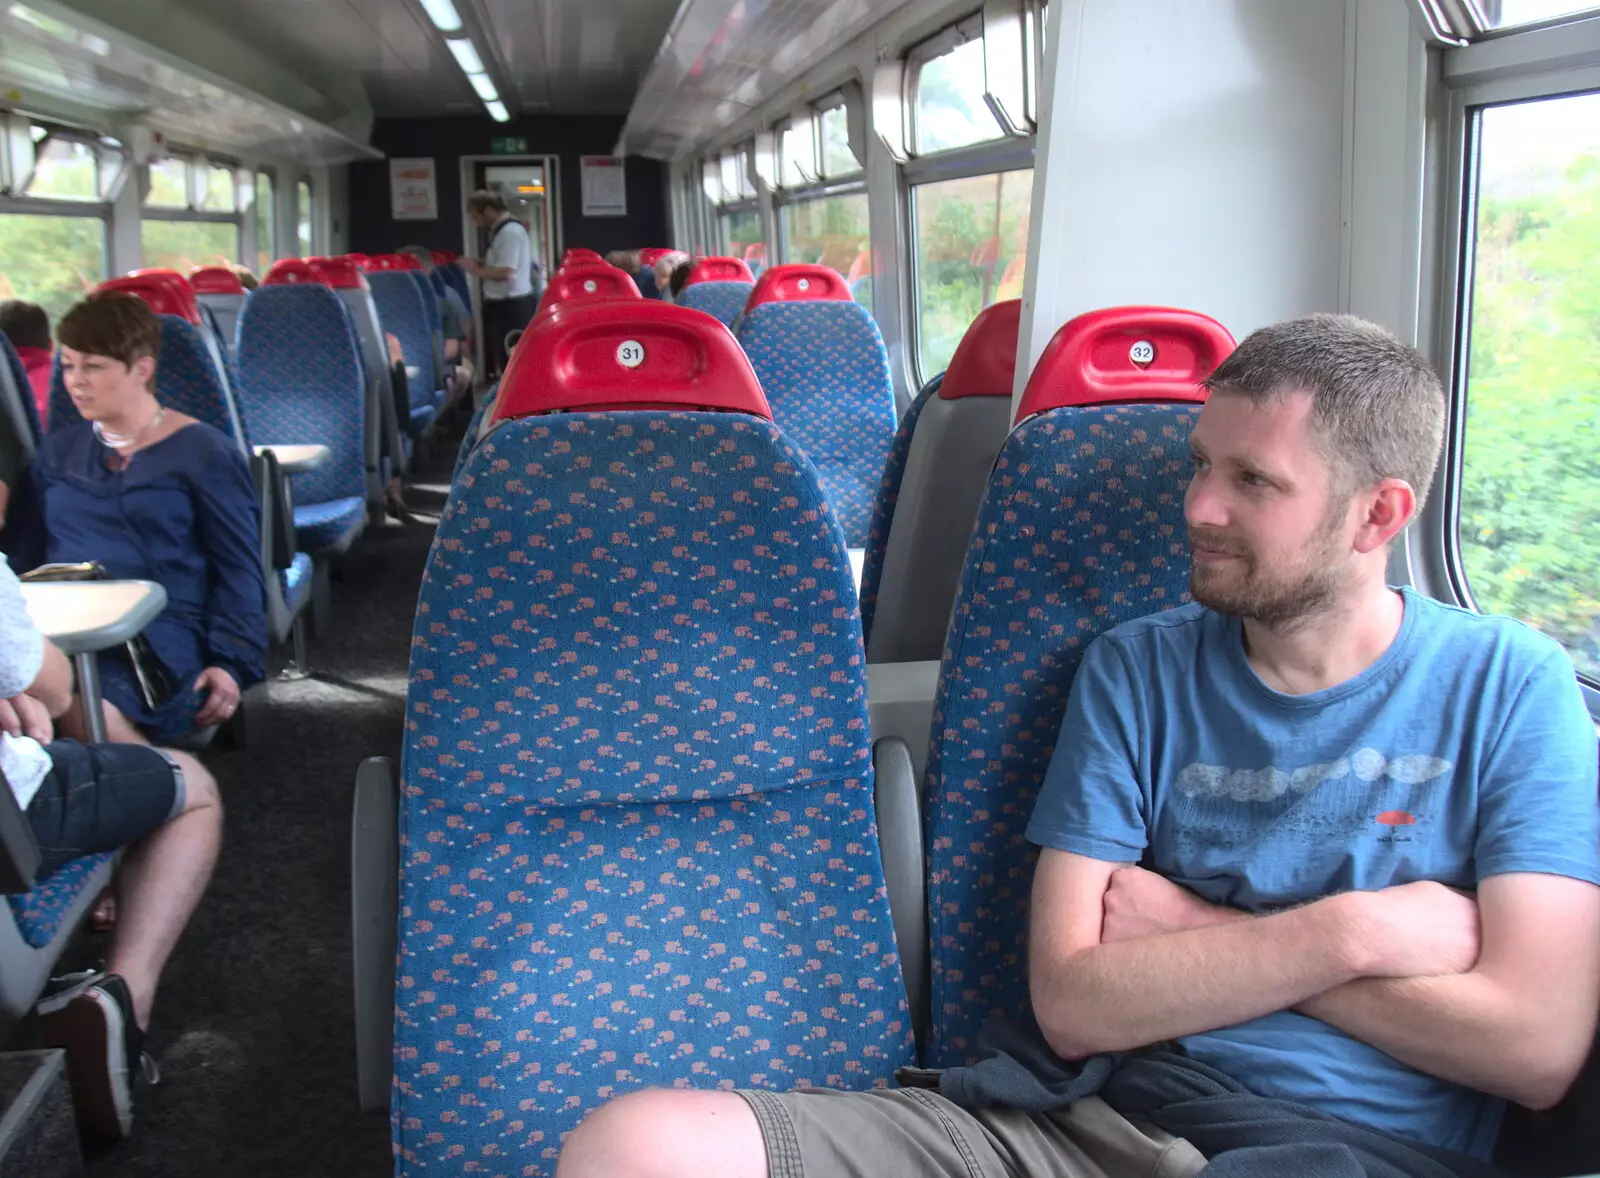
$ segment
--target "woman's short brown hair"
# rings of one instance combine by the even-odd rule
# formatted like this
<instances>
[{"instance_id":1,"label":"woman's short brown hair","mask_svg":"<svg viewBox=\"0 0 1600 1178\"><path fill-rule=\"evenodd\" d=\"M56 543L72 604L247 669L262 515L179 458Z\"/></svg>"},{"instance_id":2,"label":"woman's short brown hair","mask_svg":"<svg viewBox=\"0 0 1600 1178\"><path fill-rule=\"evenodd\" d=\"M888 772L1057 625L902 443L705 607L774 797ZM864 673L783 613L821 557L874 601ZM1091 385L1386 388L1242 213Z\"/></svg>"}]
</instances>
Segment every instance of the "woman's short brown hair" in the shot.
<instances>
[{"instance_id":1,"label":"woman's short brown hair","mask_svg":"<svg viewBox=\"0 0 1600 1178\"><path fill-rule=\"evenodd\" d=\"M143 301L127 293L110 291L92 295L69 310L57 326L56 339L63 346L78 352L109 357L130 367L139 359L149 357L159 360L161 334L160 321Z\"/></svg>"}]
</instances>

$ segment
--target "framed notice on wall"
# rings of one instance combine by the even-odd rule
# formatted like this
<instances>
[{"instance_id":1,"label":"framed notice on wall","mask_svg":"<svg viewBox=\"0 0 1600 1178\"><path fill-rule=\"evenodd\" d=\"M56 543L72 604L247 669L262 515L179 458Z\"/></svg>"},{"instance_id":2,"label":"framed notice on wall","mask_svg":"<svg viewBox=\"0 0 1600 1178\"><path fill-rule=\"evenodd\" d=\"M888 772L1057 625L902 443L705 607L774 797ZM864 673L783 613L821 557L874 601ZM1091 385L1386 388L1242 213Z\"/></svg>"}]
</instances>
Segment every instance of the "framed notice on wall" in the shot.
<instances>
[{"instance_id":1,"label":"framed notice on wall","mask_svg":"<svg viewBox=\"0 0 1600 1178\"><path fill-rule=\"evenodd\" d=\"M393 220L437 220L439 215L434 164L433 158L397 158L389 160Z\"/></svg>"},{"instance_id":2,"label":"framed notice on wall","mask_svg":"<svg viewBox=\"0 0 1600 1178\"><path fill-rule=\"evenodd\" d=\"M582 215L588 217L627 216L625 185L625 162L622 157L585 155L580 157L580 166L582 201Z\"/></svg>"}]
</instances>

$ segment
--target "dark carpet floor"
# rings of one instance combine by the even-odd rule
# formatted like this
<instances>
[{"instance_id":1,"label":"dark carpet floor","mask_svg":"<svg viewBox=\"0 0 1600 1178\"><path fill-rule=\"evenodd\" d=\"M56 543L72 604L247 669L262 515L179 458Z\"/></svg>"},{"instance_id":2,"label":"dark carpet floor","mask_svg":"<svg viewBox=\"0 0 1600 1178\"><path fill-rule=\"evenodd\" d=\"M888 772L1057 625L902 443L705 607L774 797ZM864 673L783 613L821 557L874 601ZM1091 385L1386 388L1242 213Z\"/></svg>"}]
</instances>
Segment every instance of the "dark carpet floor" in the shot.
<instances>
[{"instance_id":1,"label":"dark carpet floor","mask_svg":"<svg viewBox=\"0 0 1600 1178\"><path fill-rule=\"evenodd\" d=\"M356 1102L350 923L350 817L354 777L360 760L373 755L399 757L410 638L417 588L456 446L451 438L441 442L407 499L419 517L367 531L354 566L334 586L334 632L313 638L309 657L314 677L298 682L270 681L270 729L263 747L244 750L221 746L203 756L219 781L226 810L225 844L210 888L168 967L154 1010L151 1047L161 1062L162 1083L139 1092L133 1138L88 1159L93 1178L275 1178L386 1174L392 1170L387 1116L360 1113Z\"/></svg>"}]
</instances>

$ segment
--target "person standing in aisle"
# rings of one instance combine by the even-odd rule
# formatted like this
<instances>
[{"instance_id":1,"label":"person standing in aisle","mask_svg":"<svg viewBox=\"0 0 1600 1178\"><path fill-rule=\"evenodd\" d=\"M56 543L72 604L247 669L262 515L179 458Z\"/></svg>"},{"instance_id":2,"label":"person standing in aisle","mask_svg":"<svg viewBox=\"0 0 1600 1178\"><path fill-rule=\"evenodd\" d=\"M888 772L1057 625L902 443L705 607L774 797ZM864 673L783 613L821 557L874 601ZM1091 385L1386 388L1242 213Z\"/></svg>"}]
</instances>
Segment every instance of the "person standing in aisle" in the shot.
<instances>
[{"instance_id":1,"label":"person standing in aisle","mask_svg":"<svg viewBox=\"0 0 1600 1178\"><path fill-rule=\"evenodd\" d=\"M537 308L532 280L533 254L531 241L525 225L513 218L500 196L480 189L468 199L468 214L478 227L488 232L486 251L483 261L463 256L461 263L464 269L482 281L486 376L491 381L503 371L507 358L505 338L509 332L526 327Z\"/></svg>"}]
</instances>

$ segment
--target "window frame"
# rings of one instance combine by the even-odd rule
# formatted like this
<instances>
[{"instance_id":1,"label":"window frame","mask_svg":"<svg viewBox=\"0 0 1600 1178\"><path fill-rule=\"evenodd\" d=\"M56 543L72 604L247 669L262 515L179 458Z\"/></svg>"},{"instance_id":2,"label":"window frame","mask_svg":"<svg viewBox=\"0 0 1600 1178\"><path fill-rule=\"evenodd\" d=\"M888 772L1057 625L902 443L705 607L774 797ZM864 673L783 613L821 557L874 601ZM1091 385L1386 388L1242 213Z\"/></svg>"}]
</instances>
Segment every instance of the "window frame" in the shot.
<instances>
[{"instance_id":1,"label":"window frame","mask_svg":"<svg viewBox=\"0 0 1600 1178\"><path fill-rule=\"evenodd\" d=\"M251 214L256 246L256 266L250 268L264 277L265 269L260 265L262 253L266 253L268 267L279 259L277 236L279 227L278 188L278 174L276 169L270 166L258 164L250 170L252 193ZM270 194L270 232L263 243L262 226L260 181L263 177L267 180Z\"/></svg>"},{"instance_id":2,"label":"window frame","mask_svg":"<svg viewBox=\"0 0 1600 1178\"><path fill-rule=\"evenodd\" d=\"M149 192L149 163L140 167L141 184L139 210L141 260L143 256L143 226L146 221L175 223L232 224L234 231L233 260L239 264L243 249L243 231L244 213L239 207L240 176L247 174L236 161L180 148L174 147L159 159L181 161L185 168L184 187L187 204L185 208L150 206L146 203ZM228 212L197 208L204 178L212 167L232 172L234 183L234 211Z\"/></svg>"},{"instance_id":3,"label":"window frame","mask_svg":"<svg viewBox=\"0 0 1600 1178\"><path fill-rule=\"evenodd\" d=\"M870 226L870 194L865 179L861 178L833 183L820 183L804 189L782 190L781 197L775 193L774 212L777 264L788 264L790 260L788 235L784 226L784 209L834 197L853 195L866 195L869 203L869 230Z\"/></svg>"},{"instance_id":4,"label":"window frame","mask_svg":"<svg viewBox=\"0 0 1600 1178\"><path fill-rule=\"evenodd\" d=\"M1443 63L1442 80L1448 92L1443 151L1445 161L1434 196L1438 216L1439 280L1435 297L1435 354L1449 398L1444 445L1429 503L1422 518L1412 524L1407 550L1423 589L1481 614L1466 574L1460 531L1465 451L1470 344L1478 198L1479 113L1486 107L1569 97L1600 91L1600 38L1582 49L1585 60L1575 66L1566 54L1543 69L1536 58L1515 74L1506 76L1498 59L1507 47L1516 55L1521 45L1495 45L1493 58L1479 53L1487 44L1448 52ZM1504 43L1525 36L1524 47L1547 34L1551 25L1547 21L1536 26L1514 26L1495 39ZM1600 721L1600 683L1574 671L1591 715ZM1591 32L1600 32L1600 16L1567 17L1566 24L1589 23Z\"/></svg>"},{"instance_id":5,"label":"window frame","mask_svg":"<svg viewBox=\"0 0 1600 1178\"><path fill-rule=\"evenodd\" d=\"M995 127L996 136L978 142L935 151L923 151L918 130L918 93L922 69L925 65L968 44L977 43L982 51L984 40L982 8L946 26L930 36L912 45L905 51L902 101L904 142L910 160L939 158L988 147L1011 138L985 98L984 108ZM1018 61L1018 69L1025 69L1025 63Z\"/></svg>"},{"instance_id":6,"label":"window frame","mask_svg":"<svg viewBox=\"0 0 1600 1178\"><path fill-rule=\"evenodd\" d=\"M315 255L317 248L317 225L316 221L317 201L317 189L313 178L308 174L302 174L295 179L295 214L293 228L296 250L300 248L300 235L299 230L301 215L300 192L303 185L305 190L307 199L306 215L308 227L307 248L305 253L296 255L302 258Z\"/></svg>"}]
</instances>

